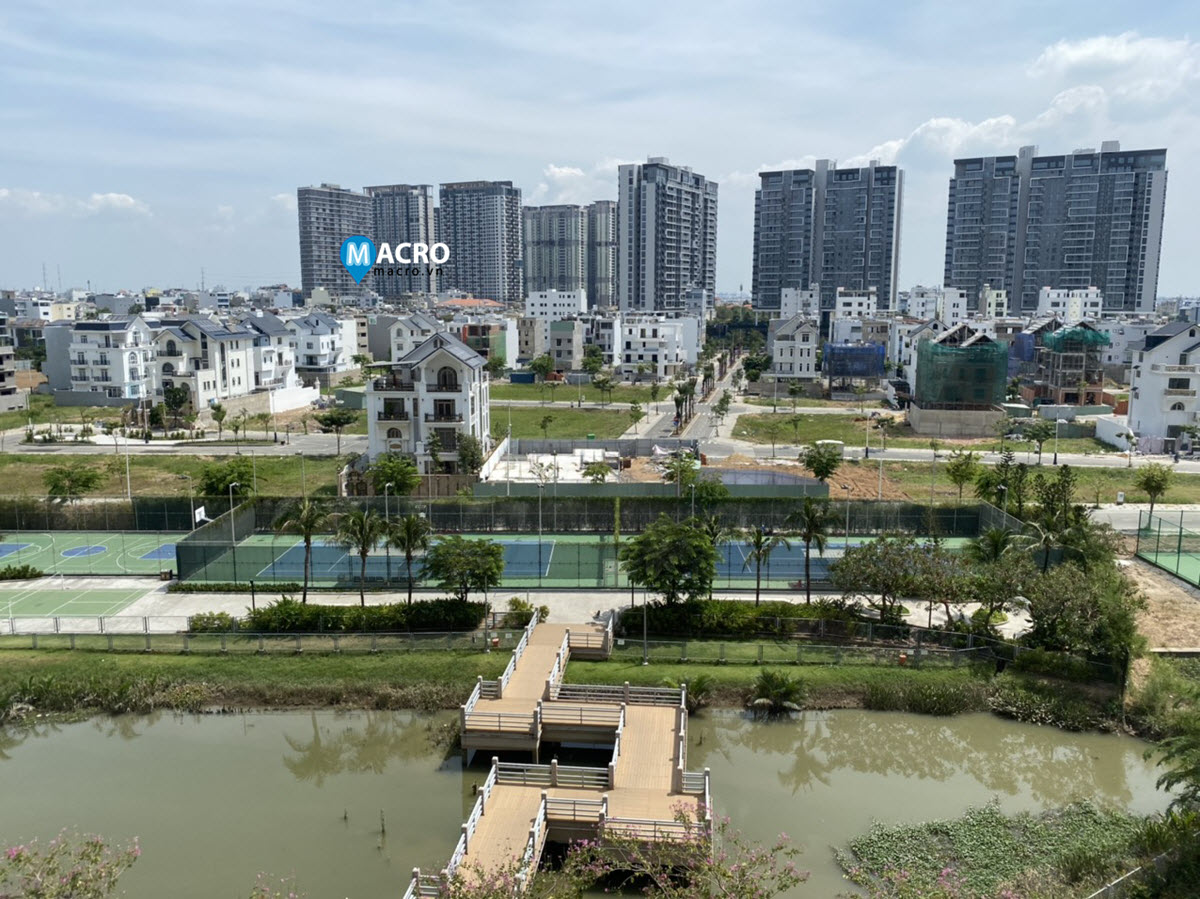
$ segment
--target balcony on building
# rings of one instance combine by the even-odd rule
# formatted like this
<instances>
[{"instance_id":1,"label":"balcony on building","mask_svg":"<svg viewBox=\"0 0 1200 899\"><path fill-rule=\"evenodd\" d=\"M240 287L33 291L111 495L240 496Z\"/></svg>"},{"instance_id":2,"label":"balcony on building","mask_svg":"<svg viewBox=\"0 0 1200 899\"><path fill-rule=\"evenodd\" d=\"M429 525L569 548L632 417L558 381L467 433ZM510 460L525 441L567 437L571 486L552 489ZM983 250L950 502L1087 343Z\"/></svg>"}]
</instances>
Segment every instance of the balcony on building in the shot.
<instances>
[{"instance_id":1,"label":"balcony on building","mask_svg":"<svg viewBox=\"0 0 1200 899\"><path fill-rule=\"evenodd\" d=\"M371 383L371 387L374 392L411 392L415 390L415 384L413 380L404 378L393 374L373 379Z\"/></svg>"},{"instance_id":2,"label":"balcony on building","mask_svg":"<svg viewBox=\"0 0 1200 899\"><path fill-rule=\"evenodd\" d=\"M393 405L385 403L384 407L377 412L377 420L383 422L395 421L406 422L410 420L409 412L400 404Z\"/></svg>"}]
</instances>

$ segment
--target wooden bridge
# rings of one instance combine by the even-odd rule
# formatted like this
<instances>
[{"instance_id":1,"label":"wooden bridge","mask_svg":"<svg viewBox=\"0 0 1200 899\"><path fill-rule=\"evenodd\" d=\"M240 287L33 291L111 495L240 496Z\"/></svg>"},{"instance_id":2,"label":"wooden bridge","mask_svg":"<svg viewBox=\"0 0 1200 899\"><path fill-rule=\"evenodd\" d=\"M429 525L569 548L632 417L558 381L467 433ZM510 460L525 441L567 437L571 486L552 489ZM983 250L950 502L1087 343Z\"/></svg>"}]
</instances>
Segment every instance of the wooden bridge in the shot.
<instances>
[{"instance_id":1,"label":"wooden bridge","mask_svg":"<svg viewBox=\"0 0 1200 899\"><path fill-rule=\"evenodd\" d=\"M612 617L606 625L554 625L538 622L535 612L499 681L478 680L469 700L460 708L463 754L479 751L530 751L533 763L501 763L496 757L446 866L434 874L415 869L404 899L437 895L456 874L470 882L489 872L515 873L519 893L536 871L546 840L560 842L620 835L646 840L678 840L711 831L709 772L686 771L686 697L684 689L562 684L570 657L607 658L612 649ZM612 745L612 758L605 768L539 764L539 748L542 741Z\"/></svg>"}]
</instances>

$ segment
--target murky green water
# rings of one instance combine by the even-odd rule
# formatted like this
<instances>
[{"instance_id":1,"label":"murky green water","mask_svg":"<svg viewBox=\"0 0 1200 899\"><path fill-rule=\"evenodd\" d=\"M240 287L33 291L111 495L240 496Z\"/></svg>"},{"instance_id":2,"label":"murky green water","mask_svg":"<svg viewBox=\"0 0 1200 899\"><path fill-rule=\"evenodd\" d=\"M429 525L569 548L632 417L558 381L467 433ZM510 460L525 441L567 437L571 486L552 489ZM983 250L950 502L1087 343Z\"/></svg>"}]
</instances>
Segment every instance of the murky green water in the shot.
<instances>
[{"instance_id":1,"label":"murky green water","mask_svg":"<svg viewBox=\"0 0 1200 899\"><path fill-rule=\"evenodd\" d=\"M311 899L395 897L401 893L414 865L431 868L444 863L471 802L471 785L483 779L482 758L464 775L456 752L446 756L435 736L454 715L294 713L229 716L130 716L48 728L0 731L0 840L53 836L64 825L122 840L139 835L144 855L121 882L130 899L170 896L182 899L246 896L258 871L295 875ZM766 840L783 831L806 845L805 864L813 873L804 895L831 897L843 884L830 851L878 819L889 822L953 815L996 796L1007 810L1045 807L1084 797L1145 813L1162 808L1167 800L1154 789L1155 770L1142 756L1146 743L1113 736L1069 734L978 715L946 719L900 714L841 711L805 714L795 721L756 725L733 713L708 713L690 723L689 769L712 768L718 811L731 816L749 837ZM380 811L388 832L380 836Z\"/></svg>"}]
</instances>

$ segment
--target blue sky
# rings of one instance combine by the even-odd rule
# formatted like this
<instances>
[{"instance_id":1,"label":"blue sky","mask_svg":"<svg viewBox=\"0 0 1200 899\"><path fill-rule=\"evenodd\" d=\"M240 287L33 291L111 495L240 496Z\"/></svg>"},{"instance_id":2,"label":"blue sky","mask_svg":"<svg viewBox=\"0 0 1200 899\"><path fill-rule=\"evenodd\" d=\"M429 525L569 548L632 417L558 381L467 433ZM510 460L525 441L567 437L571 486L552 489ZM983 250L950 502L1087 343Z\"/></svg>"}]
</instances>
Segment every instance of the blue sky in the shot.
<instances>
[{"instance_id":1,"label":"blue sky","mask_svg":"<svg viewBox=\"0 0 1200 899\"><path fill-rule=\"evenodd\" d=\"M749 288L755 172L829 157L844 165L876 158L906 169L900 285L939 283L942 275L947 179L955 156L1009 153L1030 142L1049 154L1119 139L1126 148L1167 147L1170 175L1159 295L1200 294L1200 276L1187 262L1200 236L1193 209L1200 206L1200 44L1189 37L1196 7L1183 3L668 3L394 3L220 2L171 5L158 2L25 2L0 7L0 287L34 287L46 263L50 284L111 289L198 284L202 266L208 283L237 287L299 280L294 190L323 180L352 186L506 178L522 188L527 204L615 199L616 165L660 154L720 182L719 289Z\"/></svg>"}]
</instances>

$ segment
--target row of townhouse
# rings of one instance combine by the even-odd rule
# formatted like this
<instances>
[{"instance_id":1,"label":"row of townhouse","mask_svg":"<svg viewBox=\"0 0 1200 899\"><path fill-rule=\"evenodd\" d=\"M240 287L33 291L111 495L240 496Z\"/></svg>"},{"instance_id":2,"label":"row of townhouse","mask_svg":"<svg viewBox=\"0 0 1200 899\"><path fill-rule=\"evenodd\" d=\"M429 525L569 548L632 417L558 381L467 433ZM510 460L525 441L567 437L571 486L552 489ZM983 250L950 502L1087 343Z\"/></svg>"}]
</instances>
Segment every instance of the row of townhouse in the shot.
<instances>
[{"instance_id":1,"label":"row of townhouse","mask_svg":"<svg viewBox=\"0 0 1200 899\"><path fill-rule=\"evenodd\" d=\"M239 319L202 316L147 317L139 315L118 318L52 322L43 329L47 358L43 366L51 393L60 405L119 406L161 402L166 388L184 388L189 395L188 406L197 411L218 402L266 391L273 392L271 407L277 411L309 403L317 392L300 388L330 381L357 371L346 342L347 324L352 333L353 323L317 312L285 319L257 309Z\"/></svg>"}]
</instances>

